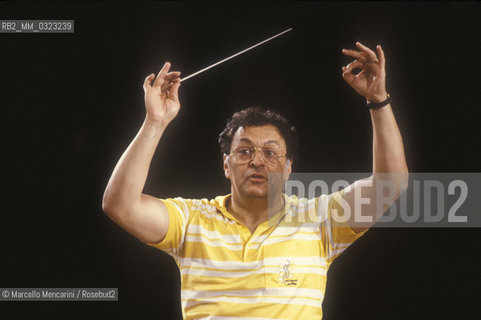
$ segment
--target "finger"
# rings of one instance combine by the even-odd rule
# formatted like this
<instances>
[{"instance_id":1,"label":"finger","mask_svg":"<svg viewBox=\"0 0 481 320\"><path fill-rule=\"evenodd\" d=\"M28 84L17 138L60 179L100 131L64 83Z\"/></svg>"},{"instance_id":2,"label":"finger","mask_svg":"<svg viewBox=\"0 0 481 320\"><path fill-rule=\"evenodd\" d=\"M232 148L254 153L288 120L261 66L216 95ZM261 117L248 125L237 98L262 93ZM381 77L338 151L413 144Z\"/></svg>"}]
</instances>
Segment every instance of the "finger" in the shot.
<instances>
[{"instance_id":1,"label":"finger","mask_svg":"<svg viewBox=\"0 0 481 320\"><path fill-rule=\"evenodd\" d=\"M181 73L177 71L173 71L175 72L170 72L165 76L164 80L164 84L167 83L171 82L173 79L178 78L179 78Z\"/></svg>"},{"instance_id":2,"label":"finger","mask_svg":"<svg viewBox=\"0 0 481 320\"><path fill-rule=\"evenodd\" d=\"M151 83L154 78L155 78L155 74L151 73L153 74L151 74L145 78L143 86L144 91L146 91L151 88L152 88Z\"/></svg>"},{"instance_id":3,"label":"finger","mask_svg":"<svg viewBox=\"0 0 481 320\"><path fill-rule=\"evenodd\" d=\"M342 75L343 79L349 84L350 84L351 86L354 81L356 76L351 73L352 72L347 71L347 69L346 67L342 67L343 72Z\"/></svg>"},{"instance_id":4,"label":"finger","mask_svg":"<svg viewBox=\"0 0 481 320\"><path fill-rule=\"evenodd\" d=\"M377 57L375 53L370 49L359 42L356 42L356 46L362 51L368 55L369 60L373 60L377 59Z\"/></svg>"},{"instance_id":5,"label":"finger","mask_svg":"<svg viewBox=\"0 0 481 320\"><path fill-rule=\"evenodd\" d=\"M181 84L180 82L180 78L177 78L173 85L170 87L169 92L169 98L175 101L178 101L178 90Z\"/></svg>"},{"instance_id":6,"label":"finger","mask_svg":"<svg viewBox=\"0 0 481 320\"><path fill-rule=\"evenodd\" d=\"M351 72L355 69L361 68L359 69L364 69L365 65L364 63L358 60L354 60L354 61L350 63L345 67L347 72Z\"/></svg>"},{"instance_id":7,"label":"finger","mask_svg":"<svg viewBox=\"0 0 481 320\"><path fill-rule=\"evenodd\" d=\"M376 49L377 49L379 60L382 67L386 66L385 65L385 56L383 50L380 45L377 45Z\"/></svg>"},{"instance_id":8,"label":"finger","mask_svg":"<svg viewBox=\"0 0 481 320\"><path fill-rule=\"evenodd\" d=\"M161 88L163 92L164 91L167 90L171 87L176 83L181 81L180 77L180 72L176 72L176 73L169 76L170 75L167 75Z\"/></svg>"},{"instance_id":9,"label":"finger","mask_svg":"<svg viewBox=\"0 0 481 320\"><path fill-rule=\"evenodd\" d=\"M181 73L182 72L176 71L172 71L170 72L165 76L168 77L179 77Z\"/></svg>"},{"instance_id":10,"label":"finger","mask_svg":"<svg viewBox=\"0 0 481 320\"><path fill-rule=\"evenodd\" d=\"M344 55L353 57L363 62L366 62L368 58L367 57L364 53L358 51L346 49L342 49L342 52Z\"/></svg>"},{"instance_id":11,"label":"finger","mask_svg":"<svg viewBox=\"0 0 481 320\"><path fill-rule=\"evenodd\" d=\"M155 80L153 86L161 86L163 82L165 77L167 74L169 70L171 65L170 62L166 62L160 71Z\"/></svg>"}]
</instances>

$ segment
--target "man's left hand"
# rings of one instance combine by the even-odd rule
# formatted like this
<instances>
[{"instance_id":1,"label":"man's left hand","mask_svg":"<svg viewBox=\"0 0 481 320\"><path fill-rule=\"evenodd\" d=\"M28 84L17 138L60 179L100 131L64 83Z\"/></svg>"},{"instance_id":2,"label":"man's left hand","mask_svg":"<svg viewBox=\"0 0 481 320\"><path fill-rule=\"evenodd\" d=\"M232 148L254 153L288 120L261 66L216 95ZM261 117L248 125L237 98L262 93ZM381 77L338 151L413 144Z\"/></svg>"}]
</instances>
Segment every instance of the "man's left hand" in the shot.
<instances>
[{"instance_id":1,"label":"man's left hand","mask_svg":"<svg viewBox=\"0 0 481 320\"><path fill-rule=\"evenodd\" d=\"M357 59L347 65L342 67L342 75L345 81L358 93L366 98L368 102L381 102L387 99L387 94L385 86L385 58L384 53L380 45L376 46L377 54L373 51L359 42L356 42L356 46L360 51L344 49L342 51L344 55L350 56ZM354 74L351 72L356 69L361 69L360 73Z\"/></svg>"}]
</instances>

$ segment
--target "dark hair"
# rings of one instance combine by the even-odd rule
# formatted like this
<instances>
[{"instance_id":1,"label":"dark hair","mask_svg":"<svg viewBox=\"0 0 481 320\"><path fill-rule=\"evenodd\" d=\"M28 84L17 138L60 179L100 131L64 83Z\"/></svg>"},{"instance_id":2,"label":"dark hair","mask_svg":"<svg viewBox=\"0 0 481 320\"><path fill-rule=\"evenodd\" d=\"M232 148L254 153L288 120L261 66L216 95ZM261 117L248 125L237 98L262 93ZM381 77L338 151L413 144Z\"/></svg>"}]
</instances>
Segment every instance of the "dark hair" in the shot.
<instances>
[{"instance_id":1,"label":"dark hair","mask_svg":"<svg viewBox=\"0 0 481 320\"><path fill-rule=\"evenodd\" d=\"M249 107L234 113L231 118L227 122L226 126L219 136L218 142L219 142L222 153L229 154L232 141L235 134L240 127L272 125L276 127L285 141L287 149L287 158L293 161L297 154L297 138L296 129L290 126L286 118L276 112L269 110L264 110L259 107Z\"/></svg>"}]
</instances>

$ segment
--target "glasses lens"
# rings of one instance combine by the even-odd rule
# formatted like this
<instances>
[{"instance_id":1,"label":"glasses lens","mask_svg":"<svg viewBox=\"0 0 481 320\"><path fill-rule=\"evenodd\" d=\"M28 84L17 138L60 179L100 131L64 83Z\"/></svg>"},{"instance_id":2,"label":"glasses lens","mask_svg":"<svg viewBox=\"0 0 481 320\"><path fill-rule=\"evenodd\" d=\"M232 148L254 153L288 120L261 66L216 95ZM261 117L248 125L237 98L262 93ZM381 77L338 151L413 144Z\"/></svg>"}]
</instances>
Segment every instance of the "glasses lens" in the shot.
<instances>
[{"instance_id":1,"label":"glasses lens","mask_svg":"<svg viewBox=\"0 0 481 320\"><path fill-rule=\"evenodd\" d=\"M236 162L240 163L249 162L253 157L253 155L255 151L252 147L246 146L240 146L235 150L234 155L234 157L236 161Z\"/></svg>"},{"instance_id":2,"label":"glasses lens","mask_svg":"<svg viewBox=\"0 0 481 320\"><path fill-rule=\"evenodd\" d=\"M278 162L279 158L278 154L275 149L269 148L262 148L262 153L263 159L270 163L275 164Z\"/></svg>"}]
</instances>

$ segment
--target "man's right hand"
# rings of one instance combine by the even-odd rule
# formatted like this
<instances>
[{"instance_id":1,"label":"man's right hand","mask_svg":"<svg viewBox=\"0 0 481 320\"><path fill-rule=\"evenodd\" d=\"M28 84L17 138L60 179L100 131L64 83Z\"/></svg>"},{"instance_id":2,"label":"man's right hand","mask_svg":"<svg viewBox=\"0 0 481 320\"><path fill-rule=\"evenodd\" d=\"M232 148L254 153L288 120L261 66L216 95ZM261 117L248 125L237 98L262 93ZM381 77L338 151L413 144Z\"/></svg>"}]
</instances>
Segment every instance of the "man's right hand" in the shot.
<instances>
[{"instance_id":1,"label":"man's right hand","mask_svg":"<svg viewBox=\"0 0 481 320\"><path fill-rule=\"evenodd\" d=\"M145 104L147 115L146 119L151 123L158 124L164 127L168 125L176 116L180 108L180 103L178 97L178 91L180 84L180 72L169 72L171 64L166 61L156 78L154 74L150 74L145 80L143 86L145 94Z\"/></svg>"}]
</instances>

